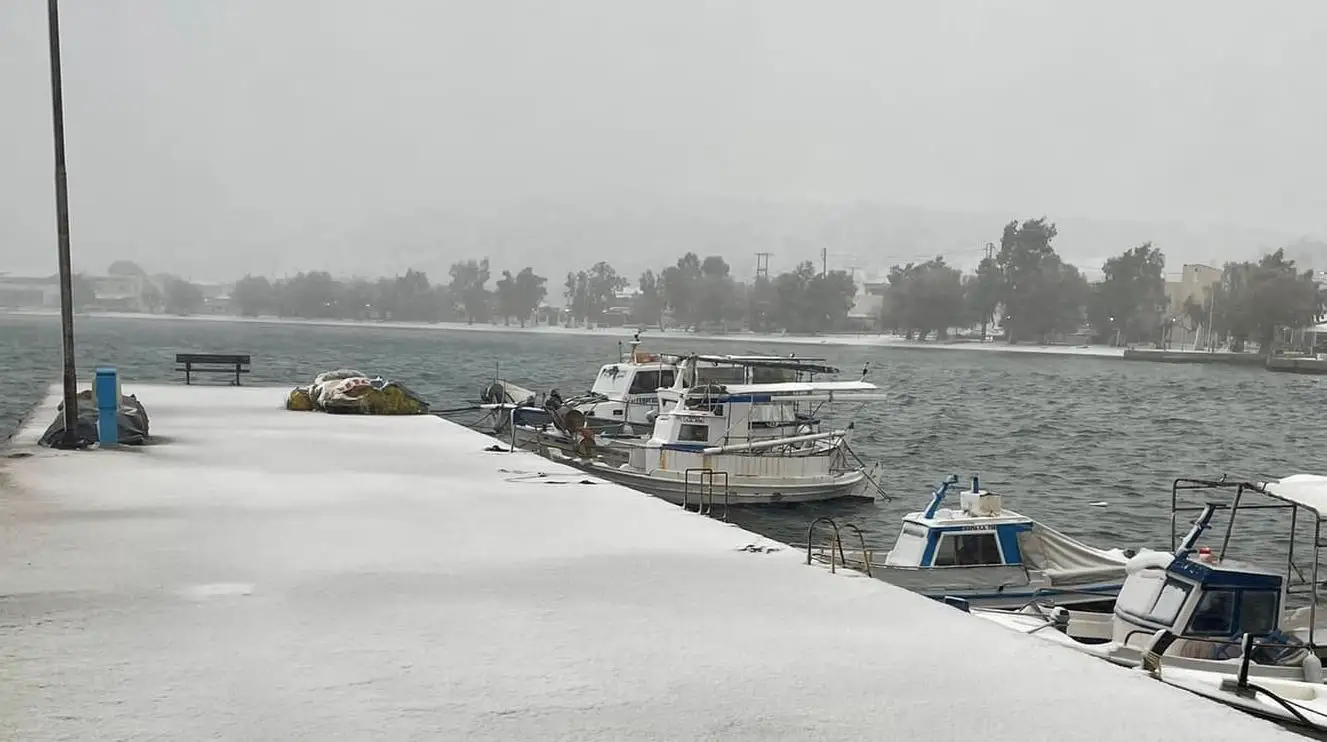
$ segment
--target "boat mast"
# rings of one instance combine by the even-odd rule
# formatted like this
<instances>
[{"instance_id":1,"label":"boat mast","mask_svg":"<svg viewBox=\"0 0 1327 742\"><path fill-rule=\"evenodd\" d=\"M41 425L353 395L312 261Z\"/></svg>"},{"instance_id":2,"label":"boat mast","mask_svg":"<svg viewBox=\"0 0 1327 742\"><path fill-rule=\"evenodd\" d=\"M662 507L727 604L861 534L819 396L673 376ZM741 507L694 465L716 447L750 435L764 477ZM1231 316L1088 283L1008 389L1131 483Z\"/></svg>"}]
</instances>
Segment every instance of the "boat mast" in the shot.
<instances>
[{"instance_id":1,"label":"boat mast","mask_svg":"<svg viewBox=\"0 0 1327 742\"><path fill-rule=\"evenodd\" d=\"M70 251L68 206L59 33L58 0L48 0L48 25L55 177L61 311L63 406L63 433L53 446L60 448L73 448L78 446L77 421L78 417L77 380L74 353L72 275Z\"/></svg>"}]
</instances>

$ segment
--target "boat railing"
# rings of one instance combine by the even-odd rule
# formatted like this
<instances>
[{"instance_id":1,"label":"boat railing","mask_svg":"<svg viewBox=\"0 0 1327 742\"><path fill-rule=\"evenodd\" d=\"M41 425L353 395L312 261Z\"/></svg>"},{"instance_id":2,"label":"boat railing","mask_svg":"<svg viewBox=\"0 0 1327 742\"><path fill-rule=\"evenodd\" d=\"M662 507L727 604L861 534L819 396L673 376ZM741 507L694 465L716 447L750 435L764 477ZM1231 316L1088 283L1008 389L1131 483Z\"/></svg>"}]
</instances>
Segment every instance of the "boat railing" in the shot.
<instances>
[{"instance_id":1,"label":"boat railing","mask_svg":"<svg viewBox=\"0 0 1327 742\"><path fill-rule=\"evenodd\" d=\"M1319 602L1321 555L1322 548L1327 545L1323 537L1322 526L1326 514L1312 504L1298 498L1286 496L1270 489L1267 482L1252 482L1227 479L1223 476L1220 480L1210 480L1181 478L1173 480L1171 526L1173 548L1177 539L1176 526L1178 513L1197 511L1209 508L1215 511L1229 511L1220 550L1217 555L1218 561L1225 561L1234 529L1235 520L1239 512L1247 510L1267 510L1290 509L1287 545L1285 552L1285 582L1287 594L1310 594L1309 643L1316 646L1317 606ZM1313 533L1308 545L1312 553L1311 573L1307 590L1292 590L1293 578L1297 574L1303 581L1303 574L1294 561L1299 543L1300 509L1306 510ZM1208 502L1201 505L1180 505L1180 492L1226 489L1235 491L1229 503ZM1271 502L1246 503L1245 493L1255 493L1269 498Z\"/></svg>"},{"instance_id":2,"label":"boat railing","mask_svg":"<svg viewBox=\"0 0 1327 742\"><path fill-rule=\"evenodd\" d=\"M723 509L722 520L727 520L730 502L730 489L728 471L716 471L709 467L687 468L684 472L683 508L690 511L690 498L692 482L692 475L696 473L697 497L697 503L696 512L705 515L712 515L715 502L714 481L717 476L722 479ZM708 503L705 501L708 494Z\"/></svg>"},{"instance_id":3,"label":"boat railing","mask_svg":"<svg viewBox=\"0 0 1327 742\"><path fill-rule=\"evenodd\" d=\"M838 550L839 563L846 568L853 568L849 563L842 544L842 529L850 529L855 532L858 537L861 550L863 570L867 576L872 576L871 551L867 548L863 532L859 527L851 523L846 523L841 526L830 517L818 517L808 525L806 550L807 548L806 565L813 563L814 535L815 527L823 522L832 528L832 536L828 542L829 554L829 562L831 573L836 573L836 565L833 551Z\"/></svg>"}]
</instances>

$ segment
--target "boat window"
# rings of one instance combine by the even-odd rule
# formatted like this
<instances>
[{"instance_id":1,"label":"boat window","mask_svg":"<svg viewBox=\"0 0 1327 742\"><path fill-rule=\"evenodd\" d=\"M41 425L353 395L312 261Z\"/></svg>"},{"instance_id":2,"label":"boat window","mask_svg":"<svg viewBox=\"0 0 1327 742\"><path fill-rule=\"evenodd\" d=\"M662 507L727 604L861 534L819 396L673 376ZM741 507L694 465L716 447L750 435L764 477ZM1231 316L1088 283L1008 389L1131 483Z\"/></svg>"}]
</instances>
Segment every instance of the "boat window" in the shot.
<instances>
[{"instance_id":1,"label":"boat window","mask_svg":"<svg viewBox=\"0 0 1327 742\"><path fill-rule=\"evenodd\" d=\"M886 564L893 566L921 566L924 555L927 539L927 529L911 524L905 524L902 529L893 548L886 554Z\"/></svg>"},{"instance_id":2,"label":"boat window","mask_svg":"<svg viewBox=\"0 0 1327 742\"><path fill-rule=\"evenodd\" d=\"M941 537L933 562L933 566L978 566L1001 565L1003 562L994 533L978 533L976 534L946 534Z\"/></svg>"},{"instance_id":3,"label":"boat window","mask_svg":"<svg viewBox=\"0 0 1327 742\"><path fill-rule=\"evenodd\" d=\"M706 425L686 424L682 424L680 429L679 440L683 442L708 442L708 428Z\"/></svg>"},{"instance_id":4,"label":"boat window","mask_svg":"<svg viewBox=\"0 0 1327 742\"><path fill-rule=\"evenodd\" d=\"M1143 569L1128 576L1115 602L1115 610L1139 617L1147 616L1155 604L1160 593L1166 582L1166 575L1162 569Z\"/></svg>"},{"instance_id":5,"label":"boat window","mask_svg":"<svg viewBox=\"0 0 1327 742\"><path fill-rule=\"evenodd\" d=\"M660 387L670 387L673 382L673 374L671 370L663 371L652 370L648 371L636 371L628 390L628 394L643 394L656 392Z\"/></svg>"},{"instance_id":6,"label":"boat window","mask_svg":"<svg viewBox=\"0 0 1327 742\"><path fill-rule=\"evenodd\" d=\"M1173 624L1186 600L1191 589L1192 585L1169 577L1152 608L1144 618L1159 623L1168 625Z\"/></svg>"},{"instance_id":7,"label":"boat window","mask_svg":"<svg viewBox=\"0 0 1327 742\"><path fill-rule=\"evenodd\" d=\"M1277 629L1277 620L1279 597L1277 591L1265 590L1247 590L1242 593L1240 603L1240 633L1248 633L1258 635L1265 635Z\"/></svg>"},{"instance_id":8,"label":"boat window","mask_svg":"<svg viewBox=\"0 0 1327 742\"><path fill-rule=\"evenodd\" d=\"M697 386L705 384L741 384L744 380L744 367L702 367L696 369L697 375Z\"/></svg>"},{"instance_id":9,"label":"boat window","mask_svg":"<svg viewBox=\"0 0 1327 742\"><path fill-rule=\"evenodd\" d=\"M752 383L760 384L767 383L776 383L793 382L797 381L798 374L796 369L762 367L758 365L752 368Z\"/></svg>"},{"instance_id":10,"label":"boat window","mask_svg":"<svg viewBox=\"0 0 1327 742\"><path fill-rule=\"evenodd\" d=\"M1235 598L1235 592L1226 590L1209 590L1203 594L1194 612L1189 625L1189 633L1201 635L1210 635L1229 636L1233 633Z\"/></svg>"}]
</instances>

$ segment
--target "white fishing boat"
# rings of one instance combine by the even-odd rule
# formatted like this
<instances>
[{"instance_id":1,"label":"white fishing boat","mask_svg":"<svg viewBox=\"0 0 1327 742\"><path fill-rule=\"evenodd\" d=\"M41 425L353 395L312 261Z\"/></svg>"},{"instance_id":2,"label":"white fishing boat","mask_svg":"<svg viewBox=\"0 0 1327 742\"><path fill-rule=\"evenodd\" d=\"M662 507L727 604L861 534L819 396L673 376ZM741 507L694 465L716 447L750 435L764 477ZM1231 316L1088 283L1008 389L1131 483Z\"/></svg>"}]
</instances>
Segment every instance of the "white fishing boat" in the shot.
<instances>
[{"instance_id":1,"label":"white fishing boat","mask_svg":"<svg viewBox=\"0 0 1327 742\"><path fill-rule=\"evenodd\" d=\"M828 546L814 547L808 531L807 561L837 559L874 577L936 599L960 600L975 606L1018 608L1032 601L1045 601L1082 610L1109 610L1124 583L1126 563L1134 553L1118 549L1100 549L1089 546L1003 506L1003 496L981 489L978 477L973 477L970 490L958 493L958 508L945 507L945 500L959 480L953 475L938 486L925 510L904 515L902 528L892 549L882 555L866 549L846 550L836 535Z\"/></svg>"},{"instance_id":2,"label":"white fishing boat","mask_svg":"<svg viewBox=\"0 0 1327 742\"><path fill-rule=\"evenodd\" d=\"M654 418L651 437L640 442L622 441L617 447L626 453L625 463L553 449L548 454L603 477L683 505L705 503L705 509L729 505L807 502L849 497L874 498L878 486L847 445L851 423L840 429L821 430L823 409L830 403L869 402L884 398L876 385L865 381L805 381L817 374L838 373L836 368L804 359L763 356L714 356L692 355L680 360L672 387L658 390L661 412Z\"/></svg>"},{"instance_id":3,"label":"white fishing boat","mask_svg":"<svg viewBox=\"0 0 1327 742\"><path fill-rule=\"evenodd\" d=\"M1172 513L1200 512L1187 534L1177 541L1172 532L1173 552L1141 554L1130 561L1126 580L1111 614L1094 614L1030 605L1014 612L969 608L973 615L1123 666L1143 667L1158 679L1246 711L1318 731L1327 731L1327 686L1323 685L1322 650L1316 643L1318 593L1323 516L1327 509L1327 476L1297 475L1271 482L1253 483L1177 479L1173 486ZM1240 511L1282 509L1291 511L1285 572L1276 572L1227 558L1226 552ZM1313 532L1311 577L1294 585L1291 579L1302 570L1295 564L1297 524L1311 524ZM1196 545L1218 511L1230 511L1220 551ZM1179 493L1199 491L1207 502L1200 506L1180 505ZM1220 490L1234 492L1230 504L1210 502L1213 493ZM1292 596L1308 596L1307 604L1290 611L1284 606Z\"/></svg>"},{"instance_id":4,"label":"white fishing boat","mask_svg":"<svg viewBox=\"0 0 1327 742\"><path fill-rule=\"evenodd\" d=\"M820 359L793 359L777 356L745 355L681 355L643 351L638 331L615 363L601 365L589 391L564 398L555 389L543 396L498 378L484 388L477 409L487 412L487 419L476 426L494 435L511 440L516 446L540 450L551 449L568 454L625 459L625 454L613 448L618 440L642 440L649 437L662 403L676 402L676 395L672 393L680 363L689 358L692 375L682 387L711 384L813 381L817 373L837 373L837 369L814 362Z\"/></svg>"}]
</instances>

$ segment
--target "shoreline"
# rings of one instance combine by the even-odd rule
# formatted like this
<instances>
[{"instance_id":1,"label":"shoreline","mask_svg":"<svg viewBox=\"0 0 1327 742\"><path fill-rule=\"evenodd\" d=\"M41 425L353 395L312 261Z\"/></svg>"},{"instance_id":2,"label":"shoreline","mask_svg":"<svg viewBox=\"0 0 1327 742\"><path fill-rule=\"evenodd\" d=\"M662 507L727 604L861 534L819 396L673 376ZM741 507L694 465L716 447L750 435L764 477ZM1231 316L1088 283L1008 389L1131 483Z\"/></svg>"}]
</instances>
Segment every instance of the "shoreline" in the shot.
<instances>
[{"instance_id":1,"label":"shoreline","mask_svg":"<svg viewBox=\"0 0 1327 742\"><path fill-rule=\"evenodd\" d=\"M1002 342L948 341L918 342L894 335L868 334L814 336L806 335L758 334L743 331L729 334L694 333L685 331L648 329L641 334L646 344L657 338L681 338L713 342L725 342L889 348L1009 353L1123 359L1125 349L1106 346L1012 345ZM193 315L183 316L159 314L104 312L75 314L75 320L85 318L151 321L214 322L218 323L331 327L522 334L550 336L577 336L628 339L637 331L631 327L608 327L598 328L550 326L546 325L527 327L449 322L429 323L264 317L241 317L233 315ZM60 312L53 310L0 310L0 316L58 317Z\"/></svg>"}]
</instances>

